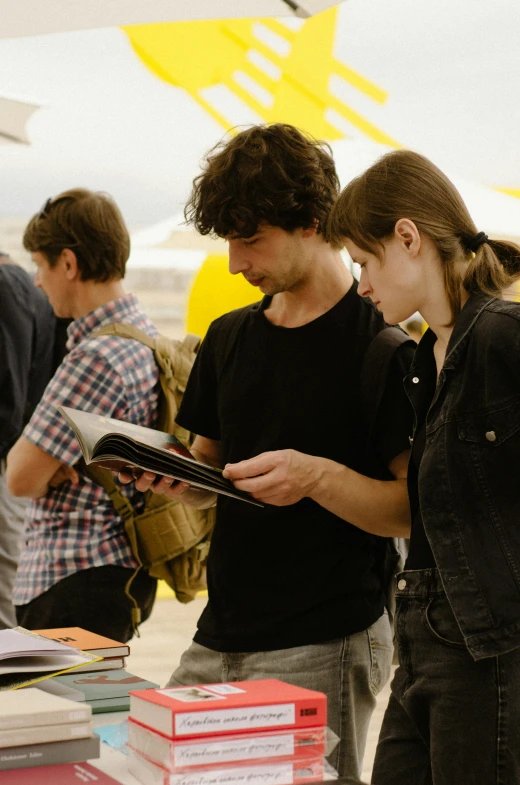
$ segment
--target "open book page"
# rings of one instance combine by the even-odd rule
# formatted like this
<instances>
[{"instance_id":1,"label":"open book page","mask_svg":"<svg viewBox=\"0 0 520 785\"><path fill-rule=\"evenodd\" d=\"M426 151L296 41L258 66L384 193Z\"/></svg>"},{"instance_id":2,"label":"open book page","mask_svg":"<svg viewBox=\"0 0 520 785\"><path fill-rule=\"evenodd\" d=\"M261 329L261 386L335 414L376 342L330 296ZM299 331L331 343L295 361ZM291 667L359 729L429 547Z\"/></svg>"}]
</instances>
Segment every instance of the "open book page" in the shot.
<instances>
[{"instance_id":1,"label":"open book page","mask_svg":"<svg viewBox=\"0 0 520 785\"><path fill-rule=\"evenodd\" d=\"M43 637L23 628L19 627L12 629L0 630L0 690L11 689L21 686L98 661L102 658Z\"/></svg>"},{"instance_id":2,"label":"open book page","mask_svg":"<svg viewBox=\"0 0 520 785\"><path fill-rule=\"evenodd\" d=\"M118 434L159 449L173 449L191 459L191 454L174 436L149 428L84 411L61 406L57 408L72 428L81 447L86 463L90 463L97 445L105 436L112 434Z\"/></svg>"},{"instance_id":3,"label":"open book page","mask_svg":"<svg viewBox=\"0 0 520 785\"><path fill-rule=\"evenodd\" d=\"M81 446L85 462L118 472L124 471L137 476L143 471L149 471L159 475L168 476L202 489L214 491L262 507L250 494L236 490L233 484L222 476L222 470L197 461L181 443L174 436L152 429L67 407L58 407L60 412L73 429Z\"/></svg>"}]
</instances>

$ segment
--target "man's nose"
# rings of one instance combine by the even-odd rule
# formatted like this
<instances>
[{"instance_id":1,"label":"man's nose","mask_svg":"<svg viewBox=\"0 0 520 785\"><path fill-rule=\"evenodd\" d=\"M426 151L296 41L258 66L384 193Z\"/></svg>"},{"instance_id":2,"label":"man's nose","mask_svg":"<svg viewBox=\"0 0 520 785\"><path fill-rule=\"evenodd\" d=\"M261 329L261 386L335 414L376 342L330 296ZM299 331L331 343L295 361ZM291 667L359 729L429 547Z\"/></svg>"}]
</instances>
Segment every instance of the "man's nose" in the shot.
<instances>
[{"instance_id":1,"label":"man's nose","mask_svg":"<svg viewBox=\"0 0 520 785\"><path fill-rule=\"evenodd\" d=\"M250 265L247 261L245 251L231 242L228 244L229 252L229 260L228 264L230 273L234 275L241 273L248 269Z\"/></svg>"}]
</instances>

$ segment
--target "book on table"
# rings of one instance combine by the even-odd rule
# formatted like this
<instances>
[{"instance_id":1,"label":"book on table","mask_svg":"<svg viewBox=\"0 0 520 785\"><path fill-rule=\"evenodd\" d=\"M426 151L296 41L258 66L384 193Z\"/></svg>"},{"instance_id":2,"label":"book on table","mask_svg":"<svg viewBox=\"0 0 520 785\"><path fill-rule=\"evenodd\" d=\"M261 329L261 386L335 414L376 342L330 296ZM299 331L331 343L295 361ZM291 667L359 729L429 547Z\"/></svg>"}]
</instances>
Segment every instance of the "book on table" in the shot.
<instances>
[{"instance_id":1,"label":"book on table","mask_svg":"<svg viewBox=\"0 0 520 785\"><path fill-rule=\"evenodd\" d=\"M0 695L0 744L1 746L4 732L21 729L86 723L90 722L92 713L91 707L82 703L74 704L62 697L46 693L34 687L30 687L25 689L16 691L3 691Z\"/></svg>"},{"instance_id":2,"label":"book on table","mask_svg":"<svg viewBox=\"0 0 520 785\"><path fill-rule=\"evenodd\" d=\"M56 678L52 677L51 678L37 682L33 687L42 691L77 702L85 702L85 697L84 693L67 685L63 685L58 682ZM27 689L31 687L26 687L22 689Z\"/></svg>"},{"instance_id":3,"label":"book on table","mask_svg":"<svg viewBox=\"0 0 520 785\"><path fill-rule=\"evenodd\" d=\"M38 635L31 631L18 627L13 629L0 630L0 691L15 689L34 683L60 673L68 672L72 670L99 661L100 657L81 651Z\"/></svg>"},{"instance_id":4,"label":"book on table","mask_svg":"<svg viewBox=\"0 0 520 785\"><path fill-rule=\"evenodd\" d=\"M123 669L114 671L89 673L74 673L58 676L51 680L60 684L82 692L86 701L91 707L94 714L111 711L127 711L130 706L129 691L157 688L157 684L130 673Z\"/></svg>"},{"instance_id":5,"label":"book on table","mask_svg":"<svg viewBox=\"0 0 520 785\"><path fill-rule=\"evenodd\" d=\"M128 746L142 756L170 771L182 771L227 765L248 765L281 760L316 759L330 753L334 745L326 744L328 729L323 726L269 731L254 733L215 736L211 738L170 739L137 723L130 717L128 721Z\"/></svg>"},{"instance_id":6,"label":"book on table","mask_svg":"<svg viewBox=\"0 0 520 785\"><path fill-rule=\"evenodd\" d=\"M18 746L0 749L0 771L2 771L1 781L2 785L6 783L4 772L10 769L24 769L28 767L44 767L58 764L80 762L100 757L100 738L94 733L91 737L71 740ZM56 780L43 780L48 785L56 785ZM26 785L27 780L23 778L23 785Z\"/></svg>"},{"instance_id":7,"label":"book on table","mask_svg":"<svg viewBox=\"0 0 520 785\"><path fill-rule=\"evenodd\" d=\"M91 717L92 713L91 707L81 703L74 703L64 698L44 692L36 688L28 688L14 691L5 691L0 694L0 770L62 762L71 762L99 756L99 738L93 733Z\"/></svg>"},{"instance_id":8,"label":"book on table","mask_svg":"<svg viewBox=\"0 0 520 785\"><path fill-rule=\"evenodd\" d=\"M1 781L2 785L80 785L80 783L97 783L97 785L122 785L119 781L87 762L80 763L65 763L58 765L42 766L38 768L13 770L9 772L3 772Z\"/></svg>"},{"instance_id":9,"label":"book on table","mask_svg":"<svg viewBox=\"0 0 520 785\"><path fill-rule=\"evenodd\" d=\"M82 723L38 726L19 729L14 729L2 730L0 733L0 749L12 747L50 742L66 741L66 740L91 737L93 735L92 722L84 722Z\"/></svg>"},{"instance_id":10,"label":"book on table","mask_svg":"<svg viewBox=\"0 0 520 785\"><path fill-rule=\"evenodd\" d=\"M80 445L85 463L109 469L115 472L125 472L138 477L144 470L188 483L194 487L212 491L261 507L265 506L249 494L236 489L232 482L223 477L222 470L197 461L185 446L172 435L156 430L68 407L57 408L73 430Z\"/></svg>"},{"instance_id":11,"label":"book on table","mask_svg":"<svg viewBox=\"0 0 520 785\"><path fill-rule=\"evenodd\" d=\"M119 658L128 656L130 653L130 647L126 644L86 630L80 627L67 627L65 628L55 628L34 630L36 633L47 638L80 650L85 651L103 658Z\"/></svg>"},{"instance_id":12,"label":"book on table","mask_svg":"<svg viewBox=\"0 0 520 785\"><path fill-rule=\"evenodd\" d=\"M259 680L146 690L135 693L131 691L130 716L137 722L170 738L200 737L226 733L247 733L251 731L326 725L326 696L322 693L288 684L275 679Z\"/></svg>"},{"instance_id":13,"label":"book on table","mask_svg":"<svg viewBox=\"0 0 520 785\"><path fill-rule=\"evenodd\" d=\"M140 755L130 748L128 754L128 771L144 785L288 785L321 781L328 768L323 757L256 764L192 770L183 772L170 772Z\"/></svg>"},{"instance_id":14,"label":"book on table","mask_svg":"<svg viewBox=\"0 0 520 785\"><path fill-rule=\"evenodd\" d=\"M86 673L103 671L120 670L124 668L125 664L125 658L116 657L114 658L105 658L93 663L82 667L81 672Z\"/></svg>"}]
</instances>

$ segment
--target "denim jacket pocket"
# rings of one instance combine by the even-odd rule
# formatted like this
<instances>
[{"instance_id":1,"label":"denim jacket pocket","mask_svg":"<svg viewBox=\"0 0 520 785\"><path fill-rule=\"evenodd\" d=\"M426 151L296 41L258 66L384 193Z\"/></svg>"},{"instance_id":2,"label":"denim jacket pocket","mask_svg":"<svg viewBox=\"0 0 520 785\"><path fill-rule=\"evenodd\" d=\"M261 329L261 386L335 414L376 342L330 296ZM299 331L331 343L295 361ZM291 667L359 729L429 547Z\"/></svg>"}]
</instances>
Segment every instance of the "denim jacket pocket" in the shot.
<instances>
[{"instance_id":1,"label":"denim jacket pocket","mask_svg":"<svg viewBox=\"0 0 520 785\"><path fill-rule=\"evenodd\" d=\"M449 647L460 649L466 648L465 642L450 605L445 595L436 595L431 598L425 610L425 619L428 630L433 635L436 640Z\"/></svg>"},{"instance_id":2,"label":"denim jacket pocket","mask_svg":"<svg viewBox=\"0 0 520 785\"><path fill-rule=\"evenodd\" d=\"M520 398L500 406L496 405L470 414L457 416L458 435L460 440L496 448L502 444L520 429Z\"/></svg>"}]
</instances>

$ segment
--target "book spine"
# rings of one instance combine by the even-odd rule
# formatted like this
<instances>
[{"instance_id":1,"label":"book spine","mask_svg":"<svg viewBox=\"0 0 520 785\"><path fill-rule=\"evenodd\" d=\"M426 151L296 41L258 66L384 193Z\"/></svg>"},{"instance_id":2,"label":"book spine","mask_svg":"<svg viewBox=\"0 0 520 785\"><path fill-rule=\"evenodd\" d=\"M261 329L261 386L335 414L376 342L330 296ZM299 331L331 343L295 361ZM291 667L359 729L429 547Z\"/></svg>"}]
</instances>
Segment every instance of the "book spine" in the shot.
<instances>
[{"instance_id":1,"label":"book spine","mask_svg":"<svg viewBox=\"0 0 520 785\"><path fill-rule=\"evenodd\" d=\"M124 669L125 663L125 658L106 658L85 666L82 666L81 673L87 673L108 670L115 670Z\"/></svg>"},{"instance_id":2,"label":"book spine","mask_svg":"<svg viewBox=\"0 0 520 785\"><path fill-rule=\"evenodd\" d=\"M92 737L92 726L89 721L88 723L75 723L71 724L31 727L20 729L14 729L4 730L0 737L0 748L20 746L51 742L63 741L73 739Z\"/></svg>"},{"instance_id":3,"label":"book spine","mask_svg":"<svg viewBox=\"0 0 520 785\"><path fill-rule=\"evenodd\" d=\"M325 753L324 728L312 729L308 732L304 731L282 731L268 732L264 735L250 734L241 734L233 738L225 737L205 740L199 743L170 740L141 726L129 718L128 727L128 745L143 756L171 771L187 768L194 768L232 763L260 762L267 759L297 759L323 756Z\"/></svg>"},{"instance_id":4,"label":"book spine","mask_svg":"<svg viewBox=\"0 0 520 785\"><path fill-rule=\"evenodd\" d=\"M128 765L129 771L141 782L145 785L286 785L310 782L322 779L324 772L323 758L304 760L297 763L285 762L254 766L253 765L237 767L213 768L188 772L168 773L130 749Z\"/></svg>"},{"instance_id":5,"label":"book spine","mask_svg":"<svg viewBox=\"0 0 520 785\"><path fill-rule=\"evenodd\" d=\"M0 750L0 771L20 768L51 765L55 764L80 762L100 757L100 738L95 735L90 738L67 741L38 744L33 744L23 747L12 747Z\"/></svg>"},{"instance_id":6,"label":"book spine","mask_svg":"<svg viewBox=\"0 0 520 785\"><path fill-rule=\"evenodd\" d=\"M207 735L277 728L306 727L326 724L326 698L313 701L308 699L281 704L245 706L237 708L220 709L192 712L178 712L173 714L173 737L185 737L197 735Z\"/></svg>"},{"instance_id":7,"label":"book spine","mask_svg":"<svg viewBox=\"0 0 520 785\"><path fill-rule=\"evenodd\" d=\"M0 730L18 729L35 727L35 722L39 726L58 725L82 722L88 722L91 718L91 709L87 706L68 710L62 709L39 713L35 715L29 714L6 716L0 716Z\"/></svg>"}]
</instances>

